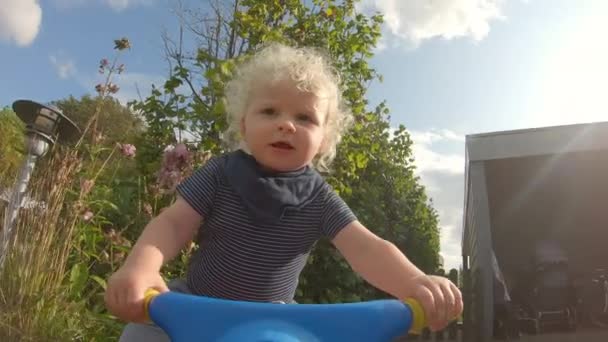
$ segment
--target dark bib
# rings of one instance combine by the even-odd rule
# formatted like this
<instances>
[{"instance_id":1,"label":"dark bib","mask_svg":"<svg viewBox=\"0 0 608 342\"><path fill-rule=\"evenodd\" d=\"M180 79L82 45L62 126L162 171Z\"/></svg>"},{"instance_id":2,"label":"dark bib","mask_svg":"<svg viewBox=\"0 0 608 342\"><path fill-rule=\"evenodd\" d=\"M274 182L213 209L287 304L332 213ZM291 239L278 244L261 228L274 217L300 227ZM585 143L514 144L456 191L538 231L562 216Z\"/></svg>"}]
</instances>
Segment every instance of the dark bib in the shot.
<instances>
[{"instance_id":1,"label":"dark bib","mask_svg":"<svg viewBox=\"0 0 608 342\"><path fill-rule=\"evenodd\" d=\"M318 172L309 166L304 167L296 171L288 172L274 172L263 169L254 157L241 150L237 150L226 155L225 173L228 181L235 191L241 198L246 207L256 219L269 223L275 223L281 220L287 210L297 210L302 208L312 201L320 192L325 181Z\"/></svg>"}]
</instances>

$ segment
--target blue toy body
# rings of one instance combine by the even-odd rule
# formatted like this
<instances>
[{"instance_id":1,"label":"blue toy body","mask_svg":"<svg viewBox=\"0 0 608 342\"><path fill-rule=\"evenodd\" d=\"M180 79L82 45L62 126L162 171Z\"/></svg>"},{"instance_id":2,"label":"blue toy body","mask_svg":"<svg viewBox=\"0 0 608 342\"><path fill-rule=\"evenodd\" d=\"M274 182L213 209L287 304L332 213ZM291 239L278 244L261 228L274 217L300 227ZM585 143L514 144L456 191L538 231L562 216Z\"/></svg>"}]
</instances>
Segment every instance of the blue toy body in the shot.
<instances>
[{"instance_id":1,"label":"blue toy body","mask_svg":"<svg viewBox=\"0 0 608 342\"><path fill-rule=\"evenodd\" d=\"M149 317L170 336L173 342L209 341L226 342L299 342L344 341L390 341L399 336L406 335L412 324L412 311L409 306L397 300L380 300L356 303L336 304L274 304L225 300L184 294L173 292L167 292L154 297L149 306Z\"/></svg>"}]
</instances>

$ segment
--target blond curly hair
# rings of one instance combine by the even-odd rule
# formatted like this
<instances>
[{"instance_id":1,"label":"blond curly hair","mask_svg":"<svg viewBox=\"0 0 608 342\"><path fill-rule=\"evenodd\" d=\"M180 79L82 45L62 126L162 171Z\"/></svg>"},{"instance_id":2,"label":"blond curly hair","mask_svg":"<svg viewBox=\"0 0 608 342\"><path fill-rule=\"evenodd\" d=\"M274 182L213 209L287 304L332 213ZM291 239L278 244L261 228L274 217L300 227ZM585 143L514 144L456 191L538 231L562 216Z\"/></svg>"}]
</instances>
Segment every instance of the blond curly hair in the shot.
<instances>
[{"instance_id":1,"label":"blond curly hair","mask_svg":"<svg viewBox=\"0 0 608 342\"><path fill-rule=\"evenodd\" d=\"M228 123L228 127L222 136L229 149L245 148L240 132L240 126L242 118L250 101L250 97L254 88L264 84L287 80L292 80L300 90L310 92L320 97L327 99L328 105L324 133L324 147L313 161L313 166L320 171L327 171L336 154L336 149L343 135L352 122L352 115L343 99L340 87L340 77L330 64L329 59L324 53L317 49L309 47L293 47L277 43L271 43L263 47L237 67L232 78L226 85L224 98Z\"/></svg>"}]
</instances>

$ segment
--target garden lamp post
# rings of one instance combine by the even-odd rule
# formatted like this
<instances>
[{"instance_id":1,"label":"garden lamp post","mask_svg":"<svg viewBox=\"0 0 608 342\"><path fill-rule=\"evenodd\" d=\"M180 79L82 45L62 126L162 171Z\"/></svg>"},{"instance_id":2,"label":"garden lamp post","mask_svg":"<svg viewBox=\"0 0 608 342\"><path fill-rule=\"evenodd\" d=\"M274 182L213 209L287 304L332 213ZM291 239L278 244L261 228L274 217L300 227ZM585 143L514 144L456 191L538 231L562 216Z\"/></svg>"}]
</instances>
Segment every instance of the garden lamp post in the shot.
<instances>
[{"instance_id":1,"label":"garden lamp post","mask_svg":"<svg viewBox=\"0 0 608 342\"><path fill-rule=\"evenodd\" d=\"M0 246L0 267L2 266L8 253L9 245L18 214L21 207L25 192L36 161L47 152L50 146L57 142L62 142L69 138L76 136L80 131L76 125L56 107L42 104L27 100L17 100L12 105L14 112L26 125L25 136L25 143L27 155L21 167L18 178L11 192L5 214L2 229L2 240Z\"/></svg>"}]
</instances>

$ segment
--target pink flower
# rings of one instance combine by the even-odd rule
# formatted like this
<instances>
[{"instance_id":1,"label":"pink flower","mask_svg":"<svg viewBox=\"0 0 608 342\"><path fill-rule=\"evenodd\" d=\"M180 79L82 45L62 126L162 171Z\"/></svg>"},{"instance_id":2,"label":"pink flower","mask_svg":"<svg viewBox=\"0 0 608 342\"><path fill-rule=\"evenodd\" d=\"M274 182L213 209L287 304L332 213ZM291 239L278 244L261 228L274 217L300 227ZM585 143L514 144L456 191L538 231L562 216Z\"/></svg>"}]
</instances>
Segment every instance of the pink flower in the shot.
<instances>
[{"instance_id":1,"label":"pink flower","mask_svg":"<svg viewBox=\"0 0 608 342\"><path fill-rule=\"evenodd\" d=\"M90 210L88 210L83 214L82 219L86 222L90 221L94 215Z\"/></svg>"},{"instance_id":2,"label":"pink flower","mask_svg":"<svg viewBox=\"0 0 608 342\"><path fill-rule=\"evenodd\" d=\"M181 179L181 175L179 171L175 170L169 170L164 168L159 171L158 176L158 182L161 188L161 193L165 193L164 189L170 192L174 191L177 185Z\"/></svg>"},{"instance_id":3,"label":"pink flower","mask_svg":"<svg viewBox=\"0 0 608 342\"><path fill-rule=\"evenodd\" d=\"M129 158L131 158L135 157L136 153L136 148L134 145L130 144L120 144L119 142L118 146L120 150L123 155Z\"/></svg>"},{"instance_id":4,"label":"pink flower","mask_svg":"<svg viewBox=\"0 0 608 342\"><path fill-rule=\"evenodd\" d=\"M108 86L108 92L112 94L113 94L117 93L120 88L119 89L118 85L111 83L109 83Z\"/></svg>"},{"instance_id":5,"label":"pink flower","mask_svg":"<svg viewBox=\"0 0 608 342\"><path fill-rule=\"evenodd\" d=\"M191 163L192 159L192 155L185 144L181 143L174 146L170 145L165 148L161 168L157 174L157 181L162 189L168 189L171 193L184 177L183 172Z\"/></svg>"},{"instance_id":6,"label":"pink flower","mask_svg":"<svg viewBox=\"0 0 608 342\"><path fill-rule=\"evenodd\" d=\"M109 66L109 62L108 59L104 58L100 60L99 65L99 73L101 74L105 73L105 69Z\"/></svg>"},{"instance_id":7,"label":"pink flower","mask_svg":"<svg viewBox=\"0 0 608 342\"><path fill-rule=\"evenodd\" d=\"M180 161L182 163L186 162L189 158L190 157L190 153L186 145L182 143L179 144L174 147L173 152L175 155Z\"/></svg>"}]
</instances>

